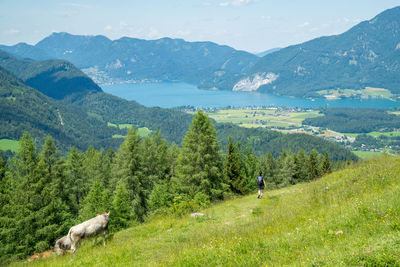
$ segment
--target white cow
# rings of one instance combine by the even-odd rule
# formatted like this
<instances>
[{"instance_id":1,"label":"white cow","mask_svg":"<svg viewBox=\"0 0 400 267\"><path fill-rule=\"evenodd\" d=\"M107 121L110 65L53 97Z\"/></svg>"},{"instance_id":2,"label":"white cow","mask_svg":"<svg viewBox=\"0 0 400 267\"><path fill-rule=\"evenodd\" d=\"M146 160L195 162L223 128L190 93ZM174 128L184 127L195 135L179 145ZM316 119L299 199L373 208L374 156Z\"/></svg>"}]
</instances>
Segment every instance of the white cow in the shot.
<instances>
[{"instance_id":1,"label":"white cow","mask_svg":"<svg viewBox=\"0 0 400 267\"><path fill-rule=\"evenodd\" d=\"M102 233L103 240L103 244L105 247L105 236L108 225L108 219L110 212L104 212L97 216L78 225L71 227L67 235L71 243L71 249L73 253L79 240L88 237L95 236ZM95 245L96 243L96 237L95 239Z\"/></svg>"}]
</instances>

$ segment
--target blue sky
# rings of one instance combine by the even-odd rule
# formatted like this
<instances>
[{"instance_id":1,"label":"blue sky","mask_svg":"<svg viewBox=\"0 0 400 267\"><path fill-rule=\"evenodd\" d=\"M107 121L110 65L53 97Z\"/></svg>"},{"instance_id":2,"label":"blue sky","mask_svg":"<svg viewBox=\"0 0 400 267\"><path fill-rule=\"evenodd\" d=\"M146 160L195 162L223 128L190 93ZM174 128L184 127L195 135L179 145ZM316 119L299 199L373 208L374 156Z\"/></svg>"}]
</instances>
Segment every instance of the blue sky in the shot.
<instances>
[{"instance_id":1,"label":"blue sky","mask_svg":"<svg viewBox=\"0 0 400 267\"><path fill-rule=\"evenodd\" d=\"M151 0L37 0L0 0L0 44L15 44L19 42L34 44L54 32L68 32L73 34L96 35L100 34L115 39L125 36L147 39L155 39L163 37L182 38L189 41L211 41L231 46L235 48L255 52L263 51L270 48L281 47L303 42L319 36L336 34L344 32L361 21L370 19L386 9L400 5L400 1L385 0L294 0Z\"/></svg>"}]
</instances>

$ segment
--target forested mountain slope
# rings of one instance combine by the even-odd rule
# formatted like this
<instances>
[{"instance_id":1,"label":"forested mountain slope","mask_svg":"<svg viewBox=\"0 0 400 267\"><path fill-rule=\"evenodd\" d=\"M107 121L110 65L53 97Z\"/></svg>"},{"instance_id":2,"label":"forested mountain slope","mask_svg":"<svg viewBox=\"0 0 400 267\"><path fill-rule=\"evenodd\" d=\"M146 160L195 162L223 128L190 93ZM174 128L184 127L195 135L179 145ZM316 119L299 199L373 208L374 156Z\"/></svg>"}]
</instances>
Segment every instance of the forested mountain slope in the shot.
<instances>
[{"instance_id":1,"label":"forested mountain slope","mask_svg":"<svg viewBox=\"0 0 400 267\"><path fill-rule=\"evenodd\" d=\"M106 123L88 115L85 109L78 106L68 104L53 99L26 85L6 70L0 67L0 138L18 140L25 131L29 131L35 138L38 146L42 144L46 135L51 135L60 149L66 151L71 145L85 150L90 145L97 147L107 147L119 145L120 142L112 138L112 134L121 133L115 129L108 127Z\"/></svg>"},{"instance_id":2,"label":"forested mountain slope","mask_svg":"<svg viewBox=\"0 0 400 267\"><path fill-rule=\"evenodd\" d=\"M32 60L20 60L3 51L0 50L0 66L6 69L22 80L28 85L53 98L58 99L62 99L67 96L70 97L76 94L101 91L101 88L82 72L69 62L62 60L30 61Z\"/></svg>"}]
</instances>

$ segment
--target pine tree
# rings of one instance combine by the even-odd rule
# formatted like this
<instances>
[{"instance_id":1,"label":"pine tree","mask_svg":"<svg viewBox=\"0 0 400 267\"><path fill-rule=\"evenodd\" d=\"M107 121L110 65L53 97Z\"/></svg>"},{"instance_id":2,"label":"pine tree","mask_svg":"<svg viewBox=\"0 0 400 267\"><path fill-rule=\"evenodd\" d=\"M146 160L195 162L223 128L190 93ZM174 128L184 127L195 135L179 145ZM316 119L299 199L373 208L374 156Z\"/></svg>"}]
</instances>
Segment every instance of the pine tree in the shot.
<instances>
[{"instance_id":1,"label":"pine tree","mask_svg":"<svg viewBox=\"0 0 400 267\"><path fill-rule=\"evenodd\" d=\"M143 175L143 145L141 140L135 129L131 128L128 132L127 137L121 145L117 154L113 167L113 178L111 182L112 188L116 188L117 183L121 180L127 185L128 192L130 196L132 212L137 220L142 221L147 211L147 204L148 196L150 193L148 190L149 178Z\"/></svg>"},{"instance_id":2,"label":"pine tree","mask_svg":"<svg viewBox=\"0 0 400 267\"><path fill-rule=\"evenodd\" d=\"M328 153L326 152L325 151L324 157L321 164L321 173L322 175L331 173L332 171L331 163L329 159Z\"/></svg>"},{"instance_id":3,"label":"pine tree","mask_svg":"<svg viewBox=\"0 0 400 267\"><path fill-rule=\"evenodd\" d=\"M295 168L296 168L293 156L293 154L287 153L285 158L282 158L281 168L279 174L280 178L280 182L279 186L281 187L286 186L290 184L294 184L295 182L294 178L295 172Z\"/></svg>"},{"instance_id":4,"label":"pine tree","mask_svg":"<svg viewBox=\"0 0 400 267\"><path fill-rule=\"evenodd\" d=\"M131 203L127 187L124 181L120 180L117 184L112 203L112 210L111 214L112 214L110 222L111 229L116 230L122 229L128 227L132 217L130 205Z\"/></svg>"},{"instance_id":5,"label":"pine tree","mask_svg":"<svg viewBox=\"0 0 400 267\"><path fill-rule=\"evenodd\" d=\"M109 190L105 190L100 180L96 180L92 185L88 194L84 200L82 207L80 211L79 216L82 221L87 220L94 217L99 214L108 210L111 206L109 203L111 198Z\"/></svg>"},{"instance_id":6,"label":"pine tree","mask_svg":"<svg viewBox=\"0 0 400 267\"><path fill-rule=\"evenodd\" d=\"M241 166L241 162L239 152L237 147L232 142L231 136L229 137L227 150L227 157L225 165L225 172L226 178L232 192L239 194L245 193L246 189L246 185Z\"/></svg>"},{"instance_id":7,"label":"pine tree","mask_svg":"<svg viewBox=\"0 0 400 267\"><path fill-rule=\"evenodd\" d=\"M222 199L224 188L222 170L222 159L220 153L215 129L212 123L202 111L198 111L193 120L189 130L183 139L182 146L178 159L178 164L176 168L176 182L180 192L188 196L193 199L198 192L209 196L211 200Z\"/></svg>"},{"instance_id":8,"label":"pine tree","mask_svg":"<svg viewBox=\"0 0 400 267\"><path fill-rule=\"evenodd\" d=\"M36 193L31 201L35 201L35 209L34 213L36 230L35 233L35 239L37 242L35 246L36 251L44 251L54 244L55 240L64 234L70 224L70 216L69 209L66 202L68 194L64 185L64 175L65 171L63 165L63 161L58 159L55 145L53 139L49 136L47 136L42 151L38 157L38 163L35 172L38 177L38 182L35 186Z\"/></svg>"},{"instance_id":9,"label":"pine tree","mask_svg":"<svg viewBox=\"0 0 400 267\"><path fill-rule=\"evenodd\" d=\"M249 143L248 145L247 143L244 153L242 153L241 159L242 163L242 167L246 182L245 182L247 189L247 191L250 191L254 189L256 185L255 182L257 175L258 177L259 168L257 158L254 154L252 148Z\"/></svg>"},{"instance_id":10,"label":"pine tree","mask_svg":"<svg viewBox=\"0 0 400 267\"><path fill-rule=\"evenodd\" d=\"M307 165L308 181L313 180L319 177L318 158L318 154L314 148L310 153L308 159Z\"/></svg>"},{"instance_id":11,"label":"pine tree","mask_svg":"<svg viewBox=\"0 0 400 267\"><path fill-rule=\"evenodd\" d=\"M270 152L269 151L264 159L262 159L260 168L263 172L264 178L265 181L267 186L270 185L277 186L277 179L276 177L277 173L276 162L274 158ZM254 186L256 186L255 179L252 180L254 180L254 184L253 189L257 187Z\"/></svg>"},{"instance_id":12,"label":"pine tree","mask_svg":"<svg viewBox=\"0 0 400 267\"><path fill-rule=\"evenodd\" d=\"M302 150L297 151L299 152L295 155L294 159L295 169L294 179L295 183L302 182L300 181L305 181L308 179L307 166L307 159L304 150L300 149Z\"/></svg>"},{"instance_id":13,"label":"pine tree","mask_svg":"<svg viewBox=\"0 0 400 267\"><path fill-rule=\"evenodd\" d=\"M40 177L35 172L37 164L37 158L35 146L33 144L33 140L29 133L25 132L19 142L20 145L18 153L14 160L14 169L12 170L16 183L16 188L12 196L10 203L9 217L12 222L9 226L7 239L11 241L8 247L14 249L13 253L15 257L20 258L33 253L35 249L35 245L37 241L34 236L36 231L35 218L35 204L37 200L37 195L36 188Z\"/></svg>"},{"instance_id":14,"label":"pine tree","mask_svg":"<svg viewBox=\"0 0 400 267\"><path fill-rule=\"evenodd\" d=\"M66 164L66 182L67 186L70 190L71 196L71 203L70 205L72 209L74 215L77 216L81 207L84 198L87 194L85 183L83 165L84 154L78 152L78 150L74 147L72 147L68 155L68 158Z\"/></svg>"}]
</instances>

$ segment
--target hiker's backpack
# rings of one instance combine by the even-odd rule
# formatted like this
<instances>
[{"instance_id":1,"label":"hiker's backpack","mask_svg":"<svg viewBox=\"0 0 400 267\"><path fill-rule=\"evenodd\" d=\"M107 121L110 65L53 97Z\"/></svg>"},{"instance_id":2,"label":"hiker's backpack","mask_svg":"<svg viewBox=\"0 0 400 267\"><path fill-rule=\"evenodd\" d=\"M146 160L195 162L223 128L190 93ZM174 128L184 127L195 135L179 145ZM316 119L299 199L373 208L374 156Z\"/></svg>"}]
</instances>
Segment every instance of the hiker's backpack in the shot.
<instances>
[{"instance_id":1,"label":"hiker's backpack","mask_svg":"<svg viewBox=\"0 0 400 267\"><path fill-rule=\"evenodd\" d=\"M259 176L258 175L257 180L258 185L261 185L259 186L263 185L263 176Z\"/></svg>"}]
</instances>

